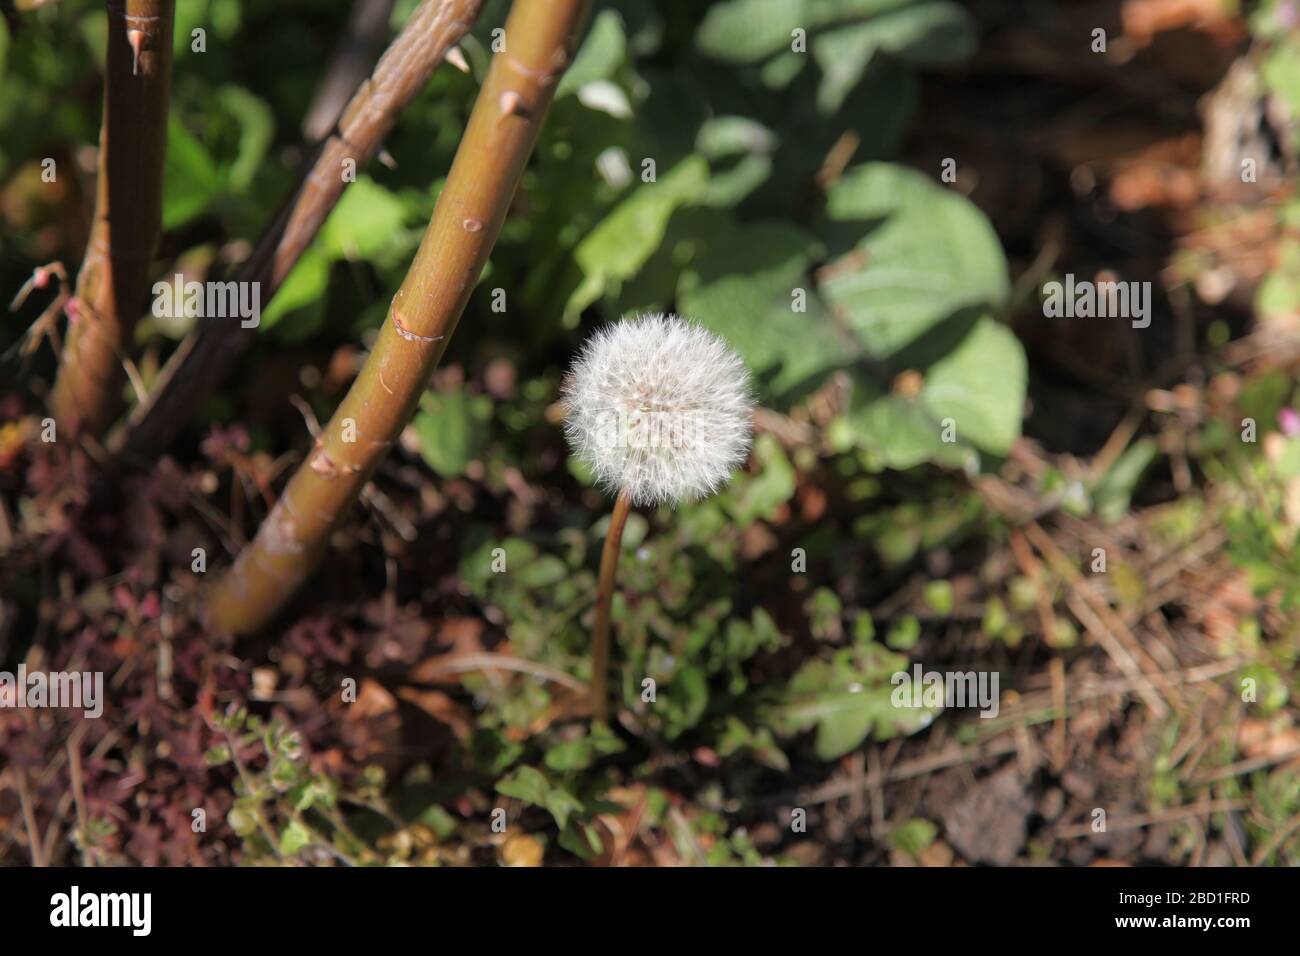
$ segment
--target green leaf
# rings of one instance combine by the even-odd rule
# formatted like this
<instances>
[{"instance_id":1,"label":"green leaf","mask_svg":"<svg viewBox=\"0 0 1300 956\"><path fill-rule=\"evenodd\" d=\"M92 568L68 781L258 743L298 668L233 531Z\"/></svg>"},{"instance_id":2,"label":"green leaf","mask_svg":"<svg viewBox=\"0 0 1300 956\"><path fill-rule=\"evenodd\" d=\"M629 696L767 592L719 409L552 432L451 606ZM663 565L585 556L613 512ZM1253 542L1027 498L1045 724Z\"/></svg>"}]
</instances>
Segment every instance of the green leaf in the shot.
<instances>
[{"instance_id":1,"label":"green leaf","mask_svg":"<svg viewBox=\"0 0 1300 956\"><path fill-rule=\"evenodd\" d=\"M243 838L249 836L257 830L257 820L253 813L237 804L228 811L226 819L228 824L235 833Z\"/></svg>"},{"instance_id":2,"label":"green leaf","mask_svg":"<svg viewBox=\"0 0 1300 956\"><path fill-rule=\"evenodd\" d=\"M655 182L639 185L630 196L613 209L575 248L574 259L585 277L571 295L564 309L565 322L573 323L583 310L606 294L616 294L622 283L633 277L660 246L672 211L680 206L694 204L702 198L708 185L708 165L703 157L692 154Z\"/></svg>"},{"instance_id":3,"label":"green leaf","mask_svg":"<svg viewBox=\"0 0 1300 956\"><path fill-rule=\"evenodd\" d=\"M730 63L752 63L791 47L793 30L800 29L810 32L890 10L908 4L913 0L729 0L711 7L696 32L696 45L704 55Z\"/></svg>"},{"instance_id":4,"label":"green leaf","mask_svg":"<svg viewBox=\"0 0 1300 956\"><path fill-rule=\"evenodd\" d=\"M239 123L239 138L237 158L228 170L226 187L233 192L242 192L248 187L264 160L268 149L274 137L274 120L272 111L266 102L245 89L234 85L225 85L216 92L217 102Z\"/></svg>"},{"instance_id":5,"label":"green leaf","mask_svg":"<svg viewBox=\"0 0 1300 956\"><path fill-rule=\"evenodd\" d=\"M701 204L716 208L730 208L737 205L767 180L771 173L773 164L771 156L780 142L774 132L756 121L742 116L709 117L701 126L696 139L696 149L711 160L711 181Z\"/></svg>"},{"instance_id":6,"label":"green leaf","mask_svg":"<svg viewBox=\"0 0 1300 956\"><path fill-rule=\"evenodd\" d=\"M860 373L856 376L852 404L845 418L851 441L864 449L875 465L903 470L925 462L974 469L979 465L977 451L1003 457L1020 434L1027 380L1027 364L1022 347L1010 329L984 314L973 321L962 317L943 324L928 340L926 347L899 352L900 367L916 369L922 383L916 396L887 392L879 380Z\"/></svg>"},{"instance_id":7,"label":"green leaf","mask_svg":"<svg viewBox=\"0 0 1300 956\"><path fill-rule=\"evenodd\" d=\"M722 501L738 527L744 527L757 519L770 519L779 507L793 496L796 484L794 468L774 436L764 433L755 441L754 456L760 467L759 474L747 476L731 485Z\"/></svg>"},{"instance_id":8,"label":"green leaf","mask_svg":"<svg viewBox=\"0 0 1300 956\"><path fill-rule=\"evenodd\" d=\"M562 831L574 812L583 810L581 803L565 789L554 785L547 777L534 767L522 766L497 784L497 791L502 794L545 809L549 811Z\"/></svg>"},{"instance_id":9,"label":"green leaf","mask_svg":"<svg viewBox=\"0 0 1300 956\"><path fill-rule=\"evenodd\" d=\"M984 451L1005 456L1020 433L1027 379L1027 365L1023 349L1012 330L988 316L982 316L960 343L926 370L920 403L932 418L939 420L950 419L955 423L958 440L968 442Z\"/></svg>"},{"instance_id":10,"label":"green leaf","mask_svg":"<svg viewBox=\"0 0 1300 956\"><path fill-rule=\"evenodd\" d=\"M534 805L543 805L550 788L550 784L545 775L535 768L527 766L523 766L498 782L496 789L500 794Z\"/></svg>"},{"instance_id":11,"label":"green leaf","mask_svg":"<svg viewBox=\"0 0 1300 956\"><path fill-rule=\"evenodd\" d=\"M309 333L323 319L325 294L329 285L330 259L314 244L301 257L284 281L269 304L264 304L261 319L260 330L264 331L276 325L287 316L300 310L309 312L312 320L303 323Z\"/></svg>"},{"instance_id":12,"label":"green leaf","mask_svg":"<svg viewBox=\"0 0 1300 956\"><path fill-rule=\"evenodd\" d=\"M191 0L177 4L174 15L173 36L173 56L178 66L181 59L191 54L192 36L193 29L208 26L209 0Z\"/></svg>"},{"instance_id":13,"label":"green leaf","mask_svg":"<svg viewBox=\"0 0 1300 956\"><path fill-rule=\"evenodd\" d=\"M819 759L833 760L856 748L873 731L879 741L901 734L910 734L928 725L935 714L928 708L896 707L892 701L891 676L905 667L906 659L873 643L839 651L831 661L816 659L806 662L792 678L783 702L768 716L778 733L789 734L815 727L814 749Z\"/></svg>"},{"instance_id":14,"label":"green leaf","mask_svg":"<svg viewBox=\"0 0 1300 956\"><path fill-rule=\"evenodd\" d=\"M860 237L845 256L824 270L820 290L831 307L875 358L887 358L916 340L930 329L966 307L1000 305L1010 292L1006 261L996 234L986 217L966 197L941 187L918 172L890 164L870 163L854 168L830 188L827 199L825 230L833 247L855 234Z\"/></svg>"},{"instance_id":15,"label":"green leaf","mask_svg":"<svg viewBox=\"0 0 1300 956\"><path fill-rule=\"evenodd\" d=\"M280 836L280 853L286 856L291 856L297 853L312 842L312 837L310 833L303 825L296 821L292 821L285 827Z\"/></svg>"},{"instance_id":16,"label":"green leaf","mask_svg":"<svg viewBox=\"0 0 1300 956\"><path fill-rule=\"evenodd\" d=\"M667 718L668 727L666 734L669 739L674 739L697 724L707 708L709 696L706 673L699 667L683 666L674 673L666 688Z\"/></svg>"},{"instance_id":17,"label":"green leaf","mask_svg":"<svg viewBox=\"0 0 1300 956\"><path fill-rule=\"evenodd\" d=\"M565 562L555 555L543 555L519 569L519 583L529 589L549 588L569 577L569 570Z\"/></svg>"},{"instance_id":18,"label":"green leaf","mask_svg":"<svg viewBox=\"0 0 1300 956\"><path fill-rule=\"evenodd\" d=\"M824 73L817 97L818 108L825 115L833 114L862 78L877 51L897 55L903 60L921 65L943 64L963 59L974 52L976 45L974 20L967 12L948 0L936 0L910 5L818 36L812 44L812 53Z\"/></svg>"},{"instance_id":19,"label":"green leaf","mask_svg":"<svg viewBox=\"0 0 1300 956\"><path fill-rule=\"evenodd\" d=\"M231 752L229 747L224 744L218 744L206 751L203 756L206 764L210 766L216 766L224 764L231 760Z\"/></svg>"},{"instance_id":20,"label":"green leaf","mask_svg":"<svg viewBox=\"0 0 1300 956\"><path fill-rule=\"evenodd\" d=\"M1124 451L1098 482L1093 491L1093 502L1099 516L1107 523L1113 523L1121 519L1128 512L1132 495L1146 470L1160 453L1157 439L1147 436L1135 442Z\"/></svg>"},{"instance_id":21,"label":"green leaf","mask_svg":"<svg viewBox=\"0 0 1300 956\"><path fill-rule=\"evenodd\" d=\"M400 242L405 247L409 242L404 225L406 205L400 198L364 175L360 175L345 191L321 231L319 245L324 254L334 258L368 259Z\"/></svg>"},{"instance_id":22,"label":"green leaf","mask_svg":"<svg viewBox=\"0 0 1300 956\"><path fill-rule=\"evenodd\" d=\"M625 748L624 743L606 728L598 725L591 732L573 740L561 742L547 751L544 761L548 768L563 772L587 769L600 757L622 752Z\"/></svg>"},{"instance_id":23,"label":"green leaf","mask_svg":"<svg viewBox=\"0 0 1300 956\"><path fill-rule=\"evenodd\" d=\"M569 821L562 831L558 840L558 845L584 860L591 860L601 852L603 845L596 828L590 824L581 824L575 821Z\"/></svg>"},{"instance_id":24,"label":"green leaf","mask_svg":"<svg viewBox=\"0 0 1300 956\"><path fill-rule=\"evenodd\" d=\"M606 9L597 14L576 57L562 78L555 94L557 99L574 93L583 85L590 82L609 79L627 60L627 42L622 19L618 12Z\"/></svg>"},{"instance_id":25,"label":"green leaf","mask_svg":"<svg viewBox=\"0 0 1300 956\"><path fill-rule=\"evenodd\" d=\"M487 440L493 405L488 396L472 396L462 390L441 394L426 393L421 400L421 406L412 423L420 443L420 453L429 467L445 478L463 475L468 464L480 455Z\"/></svg>"},{"instance_id":26,"label":"green leaf","mask_svg":"<svg viewBox=\"0 0 1300 956\"><path fill-rule=\"evenodd\" d=\"M950 582L946 580L937 580L926 583L923 593L924 602L937 614L944 616L950 615L954 608L954 591Z\"/></svg>"},{"instance_id":27,"label":"green leaf","mask_svg":"<svg viewBox=\"0 0 1300 956\"><path fill-rule=\"evenodd\" d=\"M937 836L937 826L924 818L912 818L890 832L886 840L893 846L914 857L930 846Z\"/></svg>"},{"instance_id":28,"label":"green leaf","mask_svg":"<svg viewBox=\"0 0 1300 956\"><path fill-rule=\"evenodd\" d=\"M836 332L811 288L807 274L813 260L823 254L821 244L811 235L786 222L759 222L742 225L720 217L701 223L697 234L701 249L678 283L678 304L681 312L722 336L746 360L765 397L775 398L851 358L845 339Z\"/></svg>"},{"instance_id":29,"label":"green leaf","mask_svg":"<svg viewBox=\"0 0 1300 956\"><path fill-rule=\"evenodd\" d=\"M183 124L179 119L174 116L169 120L163 191L163 228L169 230L184 224L204 213L222 191L222 178L217 166L206 148Z\"/></svg>"}]
</instances>

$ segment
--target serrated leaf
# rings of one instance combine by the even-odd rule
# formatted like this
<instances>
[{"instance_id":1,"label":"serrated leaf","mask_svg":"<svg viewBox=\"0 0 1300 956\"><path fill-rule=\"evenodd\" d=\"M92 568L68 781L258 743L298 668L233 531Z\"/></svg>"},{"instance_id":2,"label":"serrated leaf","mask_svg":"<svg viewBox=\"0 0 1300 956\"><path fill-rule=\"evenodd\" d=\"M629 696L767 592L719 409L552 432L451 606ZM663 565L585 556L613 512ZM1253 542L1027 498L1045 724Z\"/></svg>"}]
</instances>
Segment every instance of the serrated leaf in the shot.
<instances>
[{"instance_id":1,"label":"serrated leaf","mask_svg":"<svg viewBox=\"0 0 1300 956\"><path fill-rule=\"evenodd\" d=\"M814 749L819 759L834 760L855 748L873 731L877 740L888 739L899 734L910 734L928 725L935 714L929 708L895 707L892 702L890 676L905 666L907 659L874 645L840 651L832 661L814 659L804 664L790 681L786 699L771 716L778 733L788 734L815 727Z\"/></svg>"}]
</instances>

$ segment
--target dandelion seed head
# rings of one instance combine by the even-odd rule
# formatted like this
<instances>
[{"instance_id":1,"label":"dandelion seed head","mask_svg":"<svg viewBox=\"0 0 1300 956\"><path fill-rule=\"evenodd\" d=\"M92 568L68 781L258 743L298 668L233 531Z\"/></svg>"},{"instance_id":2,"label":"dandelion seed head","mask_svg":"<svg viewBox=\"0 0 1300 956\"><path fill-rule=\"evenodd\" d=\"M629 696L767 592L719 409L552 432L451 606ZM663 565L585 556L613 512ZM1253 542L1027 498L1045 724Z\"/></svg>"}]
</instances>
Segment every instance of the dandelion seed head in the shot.
<instances>
[{"instance_id":1,"label":"dandelion seed head","mask_svg":"<svg viewBox=\"0 0 1300 956\"><path fill-rule=\"evenodd\" d=\"M676 315L635 316L600 329L587 341L564 382L563 395L566 408L565 432L574 454L589 465L600 484L613 492L625 491L637 506L694 501L716 492L746 458L751 443L753 402L748 371L740 357L717 335Z\"/></svg>"}]
</instances>

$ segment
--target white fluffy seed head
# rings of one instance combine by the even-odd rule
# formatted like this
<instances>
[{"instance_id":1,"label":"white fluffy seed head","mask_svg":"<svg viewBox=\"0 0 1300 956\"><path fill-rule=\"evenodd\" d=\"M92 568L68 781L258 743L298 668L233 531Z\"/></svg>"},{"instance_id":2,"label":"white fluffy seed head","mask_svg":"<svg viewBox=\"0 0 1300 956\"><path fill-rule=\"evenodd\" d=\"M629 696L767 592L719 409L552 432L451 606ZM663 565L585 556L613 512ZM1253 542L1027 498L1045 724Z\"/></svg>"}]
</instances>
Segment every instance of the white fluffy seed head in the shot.
<instances>
[{"instance_id":1,"label":"white fluffy seed head","mask_svg":"<svg viewBox=\"0 0 1300 956\"><path fill-rule=\"evenodd\" d=\"M563 392L566 409L565 433L575 454L591 467L598 481L607 489L625 493L639 506L698 500L715 492L746 459L751 440L753 404L748 371L740 357L720 338L700 326L673 315L643 315L606 326L588 340L565 380Z\"/></svg>"}]
</instances>

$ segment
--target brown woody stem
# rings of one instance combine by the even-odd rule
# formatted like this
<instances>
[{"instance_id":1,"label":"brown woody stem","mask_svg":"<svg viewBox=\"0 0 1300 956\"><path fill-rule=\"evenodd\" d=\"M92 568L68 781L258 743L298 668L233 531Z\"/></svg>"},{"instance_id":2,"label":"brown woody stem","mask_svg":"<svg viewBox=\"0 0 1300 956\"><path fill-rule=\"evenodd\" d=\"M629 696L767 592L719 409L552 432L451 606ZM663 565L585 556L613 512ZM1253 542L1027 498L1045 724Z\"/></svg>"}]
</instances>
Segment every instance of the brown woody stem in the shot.
<instances>
[{"instance_id":1,"label":"brown woody stem","mask_svg":"<svg viewBox=\"0 0 1300 956\"><path fill-rule=\"evenodd\" d=\"M484 0L425 0L414 12L347 105L329 137L319 145L300 182L233 279L242 283L259 282L261 302L268 304L323 225L350 180L342 175L350 160L352 172L359 170L376 154L404 108L423 86L449 50L472 27ZM154 462L196 412L204 399L234 368L241 354L256 337L256 328L244 328L237 319L204 324L185 339L165 365L148 398L139 404L110 440L109 449L126 462Z\"/></svg>"},{"instance_id":2,"label":"brown woody stem","mask_svg":"<svg viewBox=\"0 0 1300 956\"><path fill-rule=\"evenodd\" d=\"M593 632L592 655L592 676L590 686L591 707L594 721L606 722L608 713L608 675L610 652L610 621L616 574L621 552L621 541L632 502L625 492L620 492L614 506L601 557Z\"/></svg>"},{"instance_id":3,"label":"brown woody stem","mask_svg":"<svg viewBox=\"0 0 1300 956\"><path fill-rule=\"evenodd\" d=\"M151 264L161 225L161 207L171 79L174 0L112 0L108 4L108 30L104 103L99 149L95 209L89 240L76 287L77 316L70 324L49 406L54 418L68 433L99 435L111 423L120 404L132 329L147 302Z\"/></svg>"},{"instance_id":4,"label":"brown woody stem","mask_svg":"<svg viewBox=\"0 0 1300 956\"><path fill-rule=\"evenodd\" d=\"M503 223L560 78L572 58L589 0L515 0L505 28L504 49L495 55L421 245L360 374L251 543L209 595L208 614L214 627L237 634L249 634L268 624L318 564L329 538L411 416L478 280Z\"/></svg>"}]
</instances>

